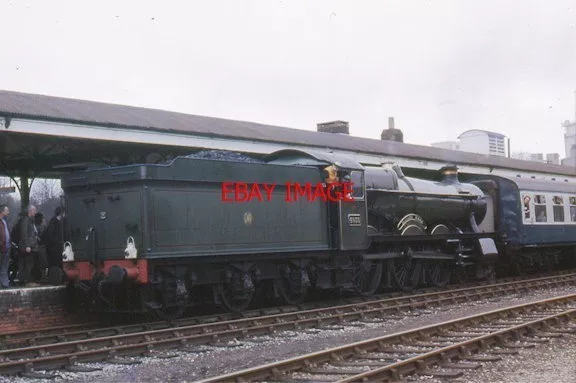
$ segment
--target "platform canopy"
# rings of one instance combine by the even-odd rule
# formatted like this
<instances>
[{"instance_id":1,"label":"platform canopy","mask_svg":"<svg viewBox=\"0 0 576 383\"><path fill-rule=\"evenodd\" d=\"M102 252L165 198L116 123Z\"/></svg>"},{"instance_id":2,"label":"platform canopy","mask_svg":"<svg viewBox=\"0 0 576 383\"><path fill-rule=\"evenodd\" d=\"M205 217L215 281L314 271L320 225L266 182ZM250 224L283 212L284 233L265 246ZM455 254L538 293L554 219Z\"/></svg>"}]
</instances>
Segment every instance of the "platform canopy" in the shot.
<instances>
[{"instance_id":1,"label":"platform canopy","mask_svg":"<svg viewBox=\"0 0 576 383\"><path fill-rule=\"evenodd\" d=\"M477 154L395 142L281 127L249 122L193 115L167 111L0 90L0 174L17 176L25 174L32 176L56 177L66 171L101 165L118 165L139 162L153 163L162 162L175 156L205 149L231 150L264 156L278 150L290 148L351 156L363 166L380 166L385 163L395 162L406 168L436 170L447 164L457 164L462 172L483 174L490 173L507 176L538 177L555 177L576 181L576 170L570 167L511 159L503 157Z\"/></svg>"}]
</instances>

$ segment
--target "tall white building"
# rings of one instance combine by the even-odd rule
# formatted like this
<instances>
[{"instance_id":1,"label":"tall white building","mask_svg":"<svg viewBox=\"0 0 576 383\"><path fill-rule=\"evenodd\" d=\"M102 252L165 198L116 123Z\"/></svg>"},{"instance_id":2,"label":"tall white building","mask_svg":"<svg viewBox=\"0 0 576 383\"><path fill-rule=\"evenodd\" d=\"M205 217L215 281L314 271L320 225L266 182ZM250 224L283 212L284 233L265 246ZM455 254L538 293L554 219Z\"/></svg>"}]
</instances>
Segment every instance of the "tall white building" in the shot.
<instances>
[{"instance_id":1,"label":"tall white building","mask_svg":"<svg viewBox=\"0 0 576 383\"><path fill-rule=\"evenodd\" d=\"M575 119L573 123L567 120L561 125L565 129L564 133L565 149L565 153L566 157L562 161L562 165L571 166L576 166L576 108L575 111ZM576 90L575 92L575 101L576 99Z\"/></svg>"},{"instance_id":2,"label":"tall white building","mask_svg":"<svg viewBox=\"0 0 576 383\"><path fill-rule=\"evenodd\" d=\"M547 154L546 155L546 162L551 164L560 165L560 157L559 153L549 153Z\"/></svg>"},{"instance_id":3,"label":"tall white building","mask_svg":"<svg viewBox=\"0 0 576 383\"><path fill-rule=\"evenodd\" d=\"M562 159L562 165L572 166L576 166L576 122L565 121L562 125L565 129L564 135L565 147L566 158Z\"/></svg>"},{"instance_id":4,"label":"tall white building","mask_svg":"<svg viewBox=\"0 0 576 383\"><path fill-rule=\"evenodd\" d=\"M472 129L464 132L458 138L460 141L460 150L470 152L502 156L506 156L505 136L499 133L476 129Z\"/></svg>"}]
</instances>

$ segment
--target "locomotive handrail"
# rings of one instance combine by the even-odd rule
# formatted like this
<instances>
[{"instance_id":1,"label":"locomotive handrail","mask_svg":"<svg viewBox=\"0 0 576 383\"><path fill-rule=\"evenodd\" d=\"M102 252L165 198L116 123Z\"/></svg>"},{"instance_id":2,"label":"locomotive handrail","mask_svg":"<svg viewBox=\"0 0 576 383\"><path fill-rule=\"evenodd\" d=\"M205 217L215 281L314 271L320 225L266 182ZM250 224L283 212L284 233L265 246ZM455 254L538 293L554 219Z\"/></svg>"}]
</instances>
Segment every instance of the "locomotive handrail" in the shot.
<instances>
[{"instance_id":1,"label":"locomotive handrail","mask_svg":"<svg viewBox=\"0 0 576 383\"><path fill-rule=\"evenodd\" d=\"M117 172L112 172L111 175L114 176L129 175L136 174L136 172L134 171L121 171Z\"/></svg>"}]
</instances>

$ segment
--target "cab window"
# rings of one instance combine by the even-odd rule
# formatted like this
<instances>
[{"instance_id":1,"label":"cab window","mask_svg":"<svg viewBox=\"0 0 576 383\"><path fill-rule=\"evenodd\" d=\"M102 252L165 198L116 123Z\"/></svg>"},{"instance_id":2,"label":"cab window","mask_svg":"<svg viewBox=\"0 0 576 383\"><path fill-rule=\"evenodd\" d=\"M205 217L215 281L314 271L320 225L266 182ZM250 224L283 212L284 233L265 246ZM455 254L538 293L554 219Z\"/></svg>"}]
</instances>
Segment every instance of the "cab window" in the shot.
<instances>
[{"instance_id":1,"label":"cab window","mask_svg":"<svg viewBox=\"0 0 576 383\"><path fill-rule=\"evenodd\" d=\"M535 195L534 198L534 206L535 218L536 222L547 222L546 201L546 197L543 195Z\"/></svg>"},{"instance_id":2,"label":"cab window","mask_svg":"<svg viewBox=\"0 0 576 383\"><path fill-rule=\"evenodd\" d=\"M364 197L363 184L363 172L359 171L352 171L350 175L350 179L353 185L352 186L352 195L355 199L356 198L360 199Z\"/></svg>"}]
</instances>

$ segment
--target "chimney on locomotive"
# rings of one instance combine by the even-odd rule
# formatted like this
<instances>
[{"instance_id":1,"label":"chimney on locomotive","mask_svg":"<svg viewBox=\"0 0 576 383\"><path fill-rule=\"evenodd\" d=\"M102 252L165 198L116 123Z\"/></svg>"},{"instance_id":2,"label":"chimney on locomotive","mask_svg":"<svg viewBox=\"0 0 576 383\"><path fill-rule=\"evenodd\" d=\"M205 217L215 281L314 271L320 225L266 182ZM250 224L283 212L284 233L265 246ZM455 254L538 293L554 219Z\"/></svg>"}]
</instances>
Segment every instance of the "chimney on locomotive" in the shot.
<instances>
[{"instance_id":1,"label":"chimney on locomotive","mask_svg":"<svg viewBox=\"0 0 576 383\"><path fill-rule=\"evenodd\" d=\"M458 184L460 183L458 177L458 167L455 165L448 165L441 168L440 171L442 178L441 182L447 184Z\"/></svg>"}]
</instances>

